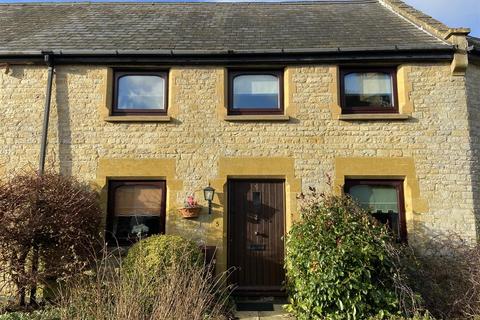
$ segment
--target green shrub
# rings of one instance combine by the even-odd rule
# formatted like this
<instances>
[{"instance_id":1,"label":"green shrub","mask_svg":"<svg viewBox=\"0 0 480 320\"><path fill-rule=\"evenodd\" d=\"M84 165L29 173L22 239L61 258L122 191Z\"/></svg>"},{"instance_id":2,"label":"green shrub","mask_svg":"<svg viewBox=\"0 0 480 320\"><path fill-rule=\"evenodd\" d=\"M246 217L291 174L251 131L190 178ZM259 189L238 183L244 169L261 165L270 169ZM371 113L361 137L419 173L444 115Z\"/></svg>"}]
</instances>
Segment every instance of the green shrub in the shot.
<instances>
[{"instance_id":1,"label":"green shrub","mask_svg":"<svg viewBox=\"0 0 480 320\"><path fill-rule=\"evenodd\" d=\"M203 264L202 253L198 246L195 242L176 235L158 235L149 237L138 242L129 249L127 256L123 261L123 269L128 272L131 272L135 269L140 267L143 271L157 275L163 272L179 261L189 264L193 266Z\"/></svg>"},{"instance_id":2,"label":"green shrub","mask_svg":"<svg viewBox=\"0 0 480 320\"><path fill-rule=\"evenodd\" d=\"M318 195L314 194L307 199L302 207L300 221L294 224L287 238L286 262L287 282L291 302L286 308L300 320L307 319L365 319L380 314L380 318L398 313L399 303L395 290L394 276L396 277L395 264L389 250L392 239L385 227L380 225L366 212L362 209L349 197Z\"/></svg>"}]
</instances>

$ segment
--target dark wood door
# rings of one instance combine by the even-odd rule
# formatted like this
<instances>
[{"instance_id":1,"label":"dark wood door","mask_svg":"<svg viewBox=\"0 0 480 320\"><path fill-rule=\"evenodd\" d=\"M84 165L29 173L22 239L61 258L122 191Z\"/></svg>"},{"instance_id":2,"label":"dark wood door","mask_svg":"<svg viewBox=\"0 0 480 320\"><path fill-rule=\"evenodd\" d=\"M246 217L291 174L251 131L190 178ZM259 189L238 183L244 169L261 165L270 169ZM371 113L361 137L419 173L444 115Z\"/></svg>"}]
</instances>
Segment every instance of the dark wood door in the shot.
<instances>
[{"instance_id":1,"label":"dark wood door","mask_svg":"<svg viewBox=\"0 0 480 320\"><path fill-rule=\"evenodd\" d=\"M229 216L228 220L229 260L229 267L235 267L231 280L237 287L236 292L249 294L260 293L266 293L271 294L282 293L282 286L285 276L284 267L284 206L284 180L230 180L228 186Z\"/></svg>"}]
</instances>

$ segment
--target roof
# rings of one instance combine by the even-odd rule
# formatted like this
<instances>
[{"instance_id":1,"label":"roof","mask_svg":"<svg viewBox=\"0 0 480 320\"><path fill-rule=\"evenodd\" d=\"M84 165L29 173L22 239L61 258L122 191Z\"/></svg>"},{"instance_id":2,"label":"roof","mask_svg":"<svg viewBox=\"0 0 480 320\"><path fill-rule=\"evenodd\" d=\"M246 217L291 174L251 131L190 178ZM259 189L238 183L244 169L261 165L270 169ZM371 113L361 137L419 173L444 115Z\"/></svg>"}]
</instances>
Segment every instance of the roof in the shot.
<instances>
[{"instance_id":1,"label":"roof","mask_svg":"<svg viewBox=\"0 0 480 320\"><path fill-rule=\"evenodd\" d=\"M451 45L424 31L375 0L257 3L56 3L0 4L0 54L19 54L27 52L46 51L79 52L83 50L101 52L115 51L120 52L151 52L160 51L200 53L251 52L307 52L385 50L423 50L450 49Z\"/></svg>"}]
</instances>

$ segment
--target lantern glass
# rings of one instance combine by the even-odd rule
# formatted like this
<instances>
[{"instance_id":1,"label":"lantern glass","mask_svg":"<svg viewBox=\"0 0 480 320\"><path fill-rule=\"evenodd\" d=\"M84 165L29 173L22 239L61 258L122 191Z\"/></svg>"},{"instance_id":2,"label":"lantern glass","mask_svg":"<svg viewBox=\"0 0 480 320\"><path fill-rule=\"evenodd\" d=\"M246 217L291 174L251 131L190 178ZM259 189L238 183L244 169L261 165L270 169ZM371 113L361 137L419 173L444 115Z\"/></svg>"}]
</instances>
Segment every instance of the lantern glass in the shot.
<instances>
[{"instance_id":1,"label":"lantern glass","mask_svg":"<svg viewBox=\"0 0 480 320\"><path fill-rule=\"evenodd\" d=\"M205 188L204 189L204 197L206 201L212 201L214 196L215 190L215 189L209 186Z\"/></svg>"}]
</instances>

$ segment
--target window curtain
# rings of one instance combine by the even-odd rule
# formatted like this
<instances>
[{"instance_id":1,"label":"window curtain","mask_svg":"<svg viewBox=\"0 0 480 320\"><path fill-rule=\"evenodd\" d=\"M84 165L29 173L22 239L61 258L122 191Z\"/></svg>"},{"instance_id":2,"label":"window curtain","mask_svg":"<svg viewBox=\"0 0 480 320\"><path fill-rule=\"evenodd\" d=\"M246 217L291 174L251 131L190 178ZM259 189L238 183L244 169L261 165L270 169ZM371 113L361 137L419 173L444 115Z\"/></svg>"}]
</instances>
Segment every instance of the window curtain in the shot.
<instances>
[{"instance_id":1,"label":"window curtain","mask_svg":"<svg viewBox=\"0 0 480 320\"><path fill-rule=\"evenodd\" d=\"M391 78L389 74L381 73L352 73L345 76L345 90L346 94L365 95L392 95L392 83Z\"/></svg>"},{"instance_id":2,"label":"window curtain","mask_svg":"<svg viewBox=\"0 0 480 320\"><path fill-rule=\"evenodd\" d=\"M279 85L277 76L267 75L243 75L235 77L234 82L234 88L235 94L278 94L279 90Z\"/></svg>"},{"instance_id":3,"label":"window curtain","mask_svg":"<svg viewBox=\"0 0 480 320\"><path fill-rule=\"evenodd\" d=\"M162 200L163 189L157 186L127 185L116 188L115 194L115 215L120 217L124 216L161 216Z\"/></svg>"},{"instance_id":4,"label":"window curtain","mask_svg":"<svg viewBox=\"0 0 480 320\"><path fill-rule=\"evenodd\" d=\"M387 213L392 210L395 214L399 212L397 192L396 188L389 186L380 186L358 185L350 188L349 193L352 197L358 201L362 206L368 210L373 213L380 211L384 213Z\"/></svg>"}]
</instances>

